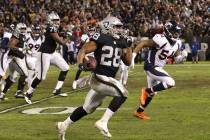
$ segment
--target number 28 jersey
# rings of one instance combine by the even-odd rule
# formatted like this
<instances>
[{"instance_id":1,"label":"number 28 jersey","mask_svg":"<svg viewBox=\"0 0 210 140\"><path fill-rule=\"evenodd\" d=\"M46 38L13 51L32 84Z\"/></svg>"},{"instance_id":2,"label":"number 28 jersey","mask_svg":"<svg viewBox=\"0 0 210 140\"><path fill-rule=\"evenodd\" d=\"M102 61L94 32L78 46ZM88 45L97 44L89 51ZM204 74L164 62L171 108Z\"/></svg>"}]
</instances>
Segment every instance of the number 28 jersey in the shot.
<instances>
[{"instance_id":1,"label":"number 28 jersey","mask_svg":"<svg viewBox=\"0 0 210 140\"><path fill-rule=\"evenodd\" d=\"M173 43L175 44L171 44L166 37L162 34L156 34L152 39L158 46L155 48L153 48L149 51L147 61L146 59L145 65L151 65L159 67L164 67L167 61L168 57L173 57L176 52L180 49L181 45L181 40L177 40L177 41Z\"/></svg>"},{"instance_id":2,"label":"number 28 jersey","mask_svg":"<svg viewBox=\"0 0 210 140\"><path fill-rule=\"evenodd\" d=\"M93 71L97 74L103 75L114 78L118 70L120 64L122 52L122 49L128 47L128 44L126 40L124 39L116 39L111 36L111 35L100 33L95 33L90 39L90 41L94 41L97 45L97 49L94 51L94 55L97 61L97 65L95 71Z\"/></svg>"}]
</instances>

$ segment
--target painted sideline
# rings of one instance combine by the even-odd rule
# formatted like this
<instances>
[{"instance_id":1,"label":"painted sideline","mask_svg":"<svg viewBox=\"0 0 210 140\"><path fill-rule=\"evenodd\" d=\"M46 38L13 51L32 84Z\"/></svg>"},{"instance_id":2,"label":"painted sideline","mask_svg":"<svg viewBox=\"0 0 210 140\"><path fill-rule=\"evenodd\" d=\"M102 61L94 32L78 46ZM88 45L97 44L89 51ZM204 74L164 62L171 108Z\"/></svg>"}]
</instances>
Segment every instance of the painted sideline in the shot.
<instances>
[{"instance_id":1,"label":"painted sideline","mask_svg":"<svg viewBox=\"0 0 210 140\"><path fill-rule=\"evenodd\" d=\"M13 111L21 108L36 104L41 102L45 102L44 101L58 97L60 96L58 95L52 95L50 96L49 96L40 100L38 100L31 103L33 104L27 104L27 103L13 107L5 109L1 111L0 110L0 114L1 114ZM76 90L74 90L62 93L63 94L74 93L78 91L82 91L89 88L90 87L86 87Z\"/></svg>"}]
</instances>

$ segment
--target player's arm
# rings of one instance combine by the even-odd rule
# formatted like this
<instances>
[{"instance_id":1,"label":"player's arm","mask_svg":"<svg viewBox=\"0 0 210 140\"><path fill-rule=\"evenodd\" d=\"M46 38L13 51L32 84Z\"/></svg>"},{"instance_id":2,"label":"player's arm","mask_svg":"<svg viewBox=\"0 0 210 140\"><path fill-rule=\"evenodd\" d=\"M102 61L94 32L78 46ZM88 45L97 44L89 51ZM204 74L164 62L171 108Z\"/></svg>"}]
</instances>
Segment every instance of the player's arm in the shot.
<instances>
[{"instance_id":1,"label":"player's arm","mask_svg":"<svg viewBox=\"0 0 210 140\"><path fill-rule=\"evenodd\" d=\"M78 65L79 64L83 63L83 60L86 54L89 53L93 52L97 49L97 45L94 41L90 41L86 43L85 43L81 49L80 48L77 58Z\"/></svg>"},{"instance_id":2,"label":"player's arm","mask_svg":"<svg viewBox=\"0 0 210 140\"><path fill-rule=\"evenodd\" d=\"M22 51L24 50L22 48L18 48L17 45L19 42L19 40L15 37L11 37L10 41L9 42L9 47L13 54L17 57L22 58L20 59L24 58L24 55Z\"/></svg>"},{"instance_id":3,"label":"player's arm","mask_svg":"<svg viewBox=\"0 0 210 140\"><path fill-rule=\"evenodd\" d=\"M58 34L57 32L52 32L54 33L50 33L50 34L54 40L60 44L61 45L66 45L67 40L63 40Z\"/></svg>"},{"instance_id":4,"label":"player's arm","mask_svg":"<svg viewBox=\"0 0 210 140\"><path fill-rule=\"evenodd\" d=\"M151 39L146 39L148 40L144 40L139 43L134 50L132 54L132 64L131 65L134 69L134 60L137 54L138 53L143 49L141 48L148 47L155 47L158 45Z\"/></svg>"},{"instance_id":5,"label":"player's arm","mask_svg":"<svg viewBox=\"0 0 210 140\"><path fill-rule=\"evenodd\" d=\"M18 49L17 45L19 42L19 40L17 38L13 37L12 36L9 42L9 48L13 50L17 50Z\"/></svg>"},{"instance_id":6,"label":"player's arm","mask_svg":"<svg viewBox=\"0 0 210 140\"><path fill-rule=\"evenodd\" d=\"M134 50L134 51L132 52L137 54L140 50L141 52L142 48L147 47L156 47L157 44L151 39L147 39L149 40L144 40L139 43Z\"/></svg>"},{"instance_id":7,"label":"player's arm","mask_svg":"<svg viewBox=\"0 0 210 140\"><path fill-rule=\"evenodd\" d=\"M132 61L132 51L131 47L127 48L124 48L122 51L122 57L121 58L124 64L128 66L130 66Z\"/></svg>"}]
</instances>

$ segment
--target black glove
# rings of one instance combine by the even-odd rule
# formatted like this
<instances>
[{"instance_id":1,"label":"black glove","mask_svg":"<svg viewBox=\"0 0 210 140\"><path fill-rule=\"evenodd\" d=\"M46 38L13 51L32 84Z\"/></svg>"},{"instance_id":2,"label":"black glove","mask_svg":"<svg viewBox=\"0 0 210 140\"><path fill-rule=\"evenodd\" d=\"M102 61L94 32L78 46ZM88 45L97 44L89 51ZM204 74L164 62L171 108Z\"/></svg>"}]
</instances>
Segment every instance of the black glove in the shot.
<instances>
[{"instance_id":1,"label":"black glove","mask_svg":"<svg viewBox=\"0 0 210 140\"><path fill-rule=\"evenodd\" d=\"M9 53L9 55L10 55L23 59L25 55L24 54L22 51L14 49L11 49Z\"/></svg>"},{"instance_id":2,"label":"black glove","mask_svg":"<svg viewBox=\"0 0 210 140\"><path fill-rule=\"evenodd\" d=\"M88 63L80 63L78 67L79 67L79 70L84 71L88 70Z\"/></svg>"}]
</instances>

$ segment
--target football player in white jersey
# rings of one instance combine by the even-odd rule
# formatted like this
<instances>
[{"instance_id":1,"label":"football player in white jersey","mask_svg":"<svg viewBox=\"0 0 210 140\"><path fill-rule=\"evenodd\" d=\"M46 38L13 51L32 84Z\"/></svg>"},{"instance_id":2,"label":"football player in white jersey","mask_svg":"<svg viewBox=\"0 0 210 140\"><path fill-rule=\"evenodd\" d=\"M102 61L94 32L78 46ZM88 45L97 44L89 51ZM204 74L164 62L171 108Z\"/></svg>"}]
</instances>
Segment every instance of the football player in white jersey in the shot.
<instances>
[{"instance_id":1,"label":"football player in white jersey","mask_svg":"<svg viewBox=\"0 0 210 140\"><path fill-rule=\"evenodd\" d=\"M25 58L24 60L26 64L28 71L28 76L26 82L24 81L21 80L21 76L18 83L18 88L16 93L15 96L15 97L19 98L18 97L22 98L24 86L27 81L28 85L29 88L31 84L33 78L37 72L36 71L36 67L35 67L37 59L37 54L39 49L40 49L43 39L43 37L41 35L41 27L37 24L33 24L31 28L31 32L25 35L24 49L25 51Z\"/></svg>"},{"instance_id":2,"label":"football player in white jersey","mask_svg":"<svg viewBox=\"0 0 210 140\"><path fill-rule=\"evenodd\" d=\"M0 47L0 59L1 57L0 61L1 59L0 68L0 81L2 77L5 76L5 73L8 67L10 60L11 62L11 57L8 56L9 51L9 47L8 45L9 41L12 36L12 32L13 32L15 27L14 26L16 25L12 24L9 26L11 27L5 28L2 39Z\"/></svg>"},{"instance_id":3,"label":"football player in white jersey","mask_svg":"<svg viewBox=\"0 0 210 140\"><path fill-rule=\"evenodd\" d=\"M149 54L148 52L148 57L144 64L144 69L147 75L148 88L142 88L141 94L139 99L140 101L140 105L138 109L134 112L134 116L135 116L139 118L147 120L151 118L145 114L144 115L144 110L148 105L151 101L154 96L157 92L171 88L175 86L175 82L173 78L163 69L167 61L167 58L170 57L177 55L181 46L181 41L179 37L181 31L181 27L178 25L176 21L168 21L164 26L163 34L155 34L153 38L151 39L145 40L139 43L135 49L133 53L133 60L138 52L144 47L150 47ZM134 64L134 62L131 63Z\"/></svg>"},{"instance_id":4,"label":"football player in white jersey","mask_svg":"<svg viewBox=\"0 0 210 140\"><path fill-rule=\"evenodd\" d=\"M1 91L1 95L4 95L12 85L14 82L14 75L16 70L19 74L20 74L22 78L20 79L24 82L28 74L26 65L24 62L24 55L23 50L25 38L26 29L26 25L23 23L18 23L14 31L10 40L9 41L9 50L8 55L12 57L12 60L9 65L10 67L10 74L5 81L6 81L6 83L2 92Z\"/></svg>"}]
</instances>

